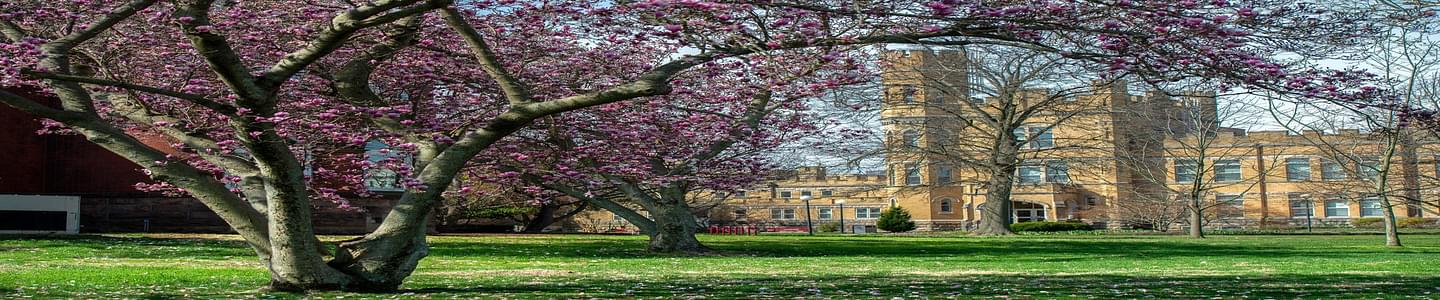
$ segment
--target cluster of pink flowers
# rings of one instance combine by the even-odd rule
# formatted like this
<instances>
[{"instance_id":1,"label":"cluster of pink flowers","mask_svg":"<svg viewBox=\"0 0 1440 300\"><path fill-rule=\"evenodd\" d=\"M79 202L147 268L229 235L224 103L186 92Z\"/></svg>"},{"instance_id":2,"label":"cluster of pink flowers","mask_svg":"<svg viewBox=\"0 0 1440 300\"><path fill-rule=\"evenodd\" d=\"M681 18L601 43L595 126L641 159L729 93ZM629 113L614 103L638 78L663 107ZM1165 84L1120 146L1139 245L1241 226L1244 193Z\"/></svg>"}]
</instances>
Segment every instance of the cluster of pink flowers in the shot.
<instances>
[{"instance_id":1,"label":"cluster of pink flowers","mask_svg":"<svg viewBox=\"0 0 1440 300\"><path fill-rule=\"evenodd\" d=\"M951 45L986 43L1032 47L1090 63L1111 76L1139 76L1156 83L1184 79L1211 80L1230 88L1277 91L1305 99L1398 109L1417 120L1429 120L1435 113L1384 103L1384 93L1368 84L1375 76L1351 70L1332 71L1281 59L1282 54L1320 57L1357 45L1376 30L1365 14L1296 3L1212 0L1047 0L1025 1L936 0L878 1L766 1L651 0L634 2L594 0L476 0L453 4L486 40L500 64L540 102L597 92L636 80L659 66L685 59L707 60L668 79L670 94L603 105L543 118L483 151L467 169L480 185L532 185L526 177L599 189L618 176L649 184L692 182L696 187L723 190L751 185L776 165L766 155L786 143L822 133L854 138L866 134L855 130L826 131L824 117L811 111L807 100L839 87L875 80L874 59L857 50L866 45L896 43ZM312 194L345 205L344 198L366 194L363 169L383 168L399 173L406 189L424 190L413 159L427 145L441 148L490 123L513 104L471 53L465 41L435 13L419 14L414 35L399 51L374 59L368 85L379 99L349 99L338 94L335 73L401 29L395 23L359 31L340 47L280 84L275 111L218 111L184 99L111 87L91 86L96 93L134 99L168 120L142 123L121 115L112 101L95 102L103 118L126 130L140 132L171 128L199 134L215 141L215 148L180 147L170 163L185 162L213 172L217 179L236 184L238 180L200 154L247 157L243 142L260 135L232 126L237 118L272 125L310 168ZM257 73L308 44L350 6L344 1L228 1L213 8L208 20L180 14L174 2L154 4L73 50L72 64L87 67L84 75L192 95L222 105L236 105L240 98L190 43L185 29L224 37L241 62ZM45 44L90 25L115 10L116 2L19 0L0 2L0 19L27 30L28 37L0 39L0 86L47 86L34 74L53 71L40 64ZM753 98L764 93L774 98L756 124L745 123ZM380 159L362 149L373 140L391 146ZM48 122L47 132L59 132L60 125Z\"/></svg>"}]
</instances>

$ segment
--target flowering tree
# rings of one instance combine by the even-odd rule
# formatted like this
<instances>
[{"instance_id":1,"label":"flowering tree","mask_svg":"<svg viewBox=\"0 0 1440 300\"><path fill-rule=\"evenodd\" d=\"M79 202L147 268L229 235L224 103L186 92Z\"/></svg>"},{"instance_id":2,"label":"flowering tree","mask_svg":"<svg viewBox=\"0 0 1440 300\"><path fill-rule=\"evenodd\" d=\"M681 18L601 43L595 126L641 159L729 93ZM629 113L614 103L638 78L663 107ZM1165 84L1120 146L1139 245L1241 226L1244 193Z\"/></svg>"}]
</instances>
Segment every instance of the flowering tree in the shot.
<instances>
[{"instance_id":1,"label":"flowering tree","mask_svg":"<svg viewBox=\"0 0 1440 300\"><path fill-rule=\"evenodd\" d=\"M758 56L700 68L694 73L704 77L681 76L674 79L675 90L672 94L642 101L612 104L546 119L529 130L517 133L516 143L495 146L498 152L511 153L510 159L499 161L493 168L506 171L491 179L497 185L530 185L540 194L555 194L583 200L626 219L650 237L649 251L701 253L707 249L694 237L699 227L695 213L708 207L693 207L728 191L751 186L769 174L775 164L766 157L786 143L818 134L817 118L808 114L806 100L834 87L872 80L860 60L834 48L820 48L812 55L783 54Z\"/></svg>"},{"instance_id":2,"label":"flowering tree","mask_svg":"<svg viewBox=\"0 0 1440 300\"><path fill-rule=\"evenodd\" d=\"M548 1L485 0L259 1L176 0L70 1L19 0L0 2L0 87L41 89L59 99L59 107L43 105L10 92L0 92L0 102L44 119L57 130L71 131L141 166L152 178L203 202L242 235L269 269L273 288L285 290L344 289L394 291L427 253L423 225L461 170L498 154L486 151L527 126L563 112L635 99L661 104L674 89L673 79L698 67L723 67L731 61L785 49L884 43L924 43L954 45L992 43L1028 47L1160 79L1201 76L1240 86L1342 101L1366 101L1355 73L1318 71L1272 58L1281 53L1311 56L1334 51L1370 31L1364 16L1288 1L963 1L959 0L857 1L552 0ZM361 174L342 171L369 161L344 151L377 139L411 155L409 163L396 165L407 189L376 231L339 244L332 254L315 238L310 220L311 199L337 201L360 191ZM168 154L138 140L141 135L162 135L181 151Z\"/></svg>"}]
</instances>

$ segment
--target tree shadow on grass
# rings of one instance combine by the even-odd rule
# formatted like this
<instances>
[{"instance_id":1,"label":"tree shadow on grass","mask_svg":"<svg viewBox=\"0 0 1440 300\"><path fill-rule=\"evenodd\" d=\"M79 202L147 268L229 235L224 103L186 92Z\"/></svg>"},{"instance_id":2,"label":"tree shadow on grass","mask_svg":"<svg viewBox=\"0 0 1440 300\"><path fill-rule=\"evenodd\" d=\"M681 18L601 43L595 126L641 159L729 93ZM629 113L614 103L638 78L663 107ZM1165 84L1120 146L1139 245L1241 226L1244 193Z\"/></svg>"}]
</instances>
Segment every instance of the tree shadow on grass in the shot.
<instances>
[{"instance_id":1,"label":"tree shadow on grass","mask_svg":"<svg viewBox=\"0 0 1440 300\"><path fill-rule=\"evenodd\" d=\"M1030 237L982 239L969 238L937 239L797 238L752 240L731 238L703 241L721 256L786 257L948 257L979 254L1051 261L1055 259L1116 256L1153 258L1184 257L1272 258L1283 257L1305 257L1309 258L1348 257L1381 251L1440 255L1440 249L1419 247L1396 249L1384 249L1361 247L1319 247L1306 242L1273 243L1251 241L1239 242L1220 240L1201 241L1173 238L1136 238L1122 237L1075 239ZM431 242L431 253L438 256L457 257L494 256L605 258L619 259L655 257L644 252L645 241L638 239L602 239L596 240L557 238L541 243L516 244L497 239L459 242Z\"/></svg>"},{"instance_id":2,"label":"tree shadow on grass","mask_svg":"<svg viewBox=\"0 0 1440 300\"><path fill-rule=\"evenodd\" d=\"M1266 258L1289 257L1323 258L1328 257L1352 257L1380 251L1422 255L1440 255L1440 249L1432 247L1412 247L1397 249L1382 249L1371 247L1317 247L1311 242L1272 243L1251 241L1239 242L1214 239L1204 241L1170 238L1116 236L1100 238L1061 238L1039 237L1004 238L876 239L860 237L814 237L762 238L732 237L708 238L703 242L716 250L715 258L731 256L762 257L877 257L902 258L949 257L980 254L1026 260L1061 261L1120 256L1151 258L1190 257ZM535 236L492 236L462 239L444 238L432 240L430 254L435 257L447 257L459 259L485 257L524 257L642 259L664 256L646 253L644 238L627 237L557 235ZM226 259L253 255L253 251L242 241L205 238L163 238L81 235L77 236L0 236L0 247L10 250L80 247L91 253L116 258L184 257L198 259Z\"/></svg>"},{"instance_id":3,"label":"tree shadow on grass","mask_svg":"<svg viewBox=\"0 0 1440 300\"><path fill-rule=\"evenodd\" d=\"M231 259L235 257L255 256L255 252L243 241L209 238L175 238L129 237L96 235L32 236L0 235L0 243L10 244L4 247L10 250L79 248L91 254L113 258L156 258L179 257L198 259Z\"/></svg>"},{"instance_id":4,"label":"tree shadow on grass","mask_svg":"<svg viewBox=\"0 0 1440 300\"><path fill-rule=\"evenodd\" d=\"M968 298L1001 296L1028 298L1271 298L1440 298L1439 277L1344 275L1314 275L1151 277L1095 275L1048 276L1029 276L976 274L960 276L922 276L808 277L685 277L648 280L620 279L540 279L502 283L476 282L485 285L469 288L439 287L416 287L403 291L433 297L459 296L464 297L559 298L658 298L794 298L799 297L847 299L854 298Z\"/></svg>"}]
</instances>

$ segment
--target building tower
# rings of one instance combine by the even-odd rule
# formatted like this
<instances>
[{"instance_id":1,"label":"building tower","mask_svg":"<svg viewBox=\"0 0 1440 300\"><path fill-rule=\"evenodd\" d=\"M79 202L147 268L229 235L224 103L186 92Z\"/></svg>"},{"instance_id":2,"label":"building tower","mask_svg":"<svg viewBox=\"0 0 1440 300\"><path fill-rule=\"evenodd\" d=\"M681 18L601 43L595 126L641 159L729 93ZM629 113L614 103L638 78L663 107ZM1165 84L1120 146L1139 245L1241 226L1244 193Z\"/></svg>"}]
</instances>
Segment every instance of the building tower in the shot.
<instances>
[{"instance_id":1,"label":"building tower","mask_svg":"<svg viewBox=\"0 0 1440 300\"><path fill-rule=\"evenodd\" d=\"M954 166L947 165L930 152L937 150L932 148L946 140L956 138L959 131L954 118L954 113L962 101L970 101L967 58L963 50L894 50L885 52L882 77L884 98L881 116L883 129L886 137L885 156L889 192L892 204L907 207L922 230L950 229L962 226L967 216L964 209L968 203L965 187L957 183L959 174Z\"/></svg>"}]
</instances>

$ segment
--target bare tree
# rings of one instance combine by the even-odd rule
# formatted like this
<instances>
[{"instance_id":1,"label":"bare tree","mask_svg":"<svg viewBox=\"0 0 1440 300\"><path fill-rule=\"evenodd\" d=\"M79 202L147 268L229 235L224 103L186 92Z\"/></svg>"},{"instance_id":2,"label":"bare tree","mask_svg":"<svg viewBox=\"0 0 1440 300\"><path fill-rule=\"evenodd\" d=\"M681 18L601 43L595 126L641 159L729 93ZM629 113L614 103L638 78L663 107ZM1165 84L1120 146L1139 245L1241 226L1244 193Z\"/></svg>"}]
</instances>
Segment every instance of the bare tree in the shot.
<instances>
[{"instance_id":1,"label":"bare tree","mask_svg":"<svg viewBox=\"0 0 1440 300\"><path fill-rule=\"evenodd\" d=\"M1328 200L1341 200L1360 203L1363 217L1369 209L1380 209L1388 246L1402 246L1399 239L1394 206L1403 205L1408 194L1420 192L1410 184L1418 184L1419 180L1409 180L1405 174L1414 162L1404 157L1414 157L1414 130L1396 127L1397 118L1392 114L1338 110L1328 106L1316 105L1307 108L1292 109L1290 114L1274 113L1275 117L1280 123L1293 131L1300 132L1299 136L1308 146L1312 146L1322 158L1322 181L1309 185L1308 190L1326 195ZM1412 155L1401 154L1409 151Z\"/></svg>"},{"instance_id":2,"label":"bare tree","mask_svg":"<svg viewBox=\"0 0 1440 300\"><path fill-rule=\"evenodd\" d=\"M1093 161L1082 158L1098 156L1102 135L1089 133L1080 126L1060 126L1070 121L1106 114L1101 101L1082 100L1082 96L1091 91L1090 80L1077 74L1089 74L1079 66L1062 60L1059 56L1002 46L975 46L962 49L937 49L932 60L893 56L894 65L887 74L886 122L892 128L885 149L892 166L891 175L908 180L904 185L919 185L910 181L922 163L899 164L900 173L893 171L896 161L922 162L937 174L931 185L949 185L961 181L976 182L985 189L986 202L981 207L981 220L975 235L1012 235L1008 225L1014 222L1012 214L1012 191L1018 185L1070 183L1069 164Z\"/></svg>"},{"instance_id":3,"label":"bare tree","mask_svg":"<svg viewBox=\"0 0 1440 300\"><path fill-rule=\"evenodd\" d=\"M1259 187L1262 198L1266 192L1262 188L1266 175L1281 164L1273 163L1281 152L1275 150L1267 151L1264 142L1247 137L1246 132L1258 123L1258 116L1246 112L1252 110L1239 102L1227 102L1222 106L1213 92L1196 92L1171 95L1163 92L1151 92L1144 100L1128 105L1127 112L1130 121L1127 146L1116 152L1119 162L1129 173L1128 197L1114 204L1115 216L1133 222L1150 222L1145 224L1161 231L1177 222L1173 214L1183 213L1190 237L1204 238L1204 226L1214 221L1230 222L1244 217L1243 198ZM1251 171L1247 176L1244 164L1249 162Z\"/></svg>"},{"instance_id":4,"label":"bare tree","mask_svg":"<svg viewBox=\"0 0 1440 300\"><path fill-rule=\"evenodd\" d=\"M1387 79L1382 88L1389 92L1385 99L1372 105L1337 105L1326 103L1298 102L1287 106L1270 97L1274 119L1289 129L1299 132L1310 131L1318 134L1301 134L1308 144L1317 147L1327 160L1326 170L1345 178L1338 182L1327 182L1315 189L1349 196L1359 190L1358 197L1346 197L1353 201L1360 198L1362 209L1379 209L1383 220L1387 246L1401 246L1394 208L1404 205L1416 208L1423 207L1418 152L1426 140L1433 140L1436 135L1434 128L1418 128L1411 124L1420 110L1437 108L1437 95L1429 85L1437 76L1440 63L1440 43L1433 36L1436 31L1434 18L1426 15L1435 4L1427 1L1404 2L1378 1L1374 4L1375 13L1389 16L1384 23L1388 29L1382 38L1376 39L1375 51L1360 63Z\"/></svg>"}]
</instances>

